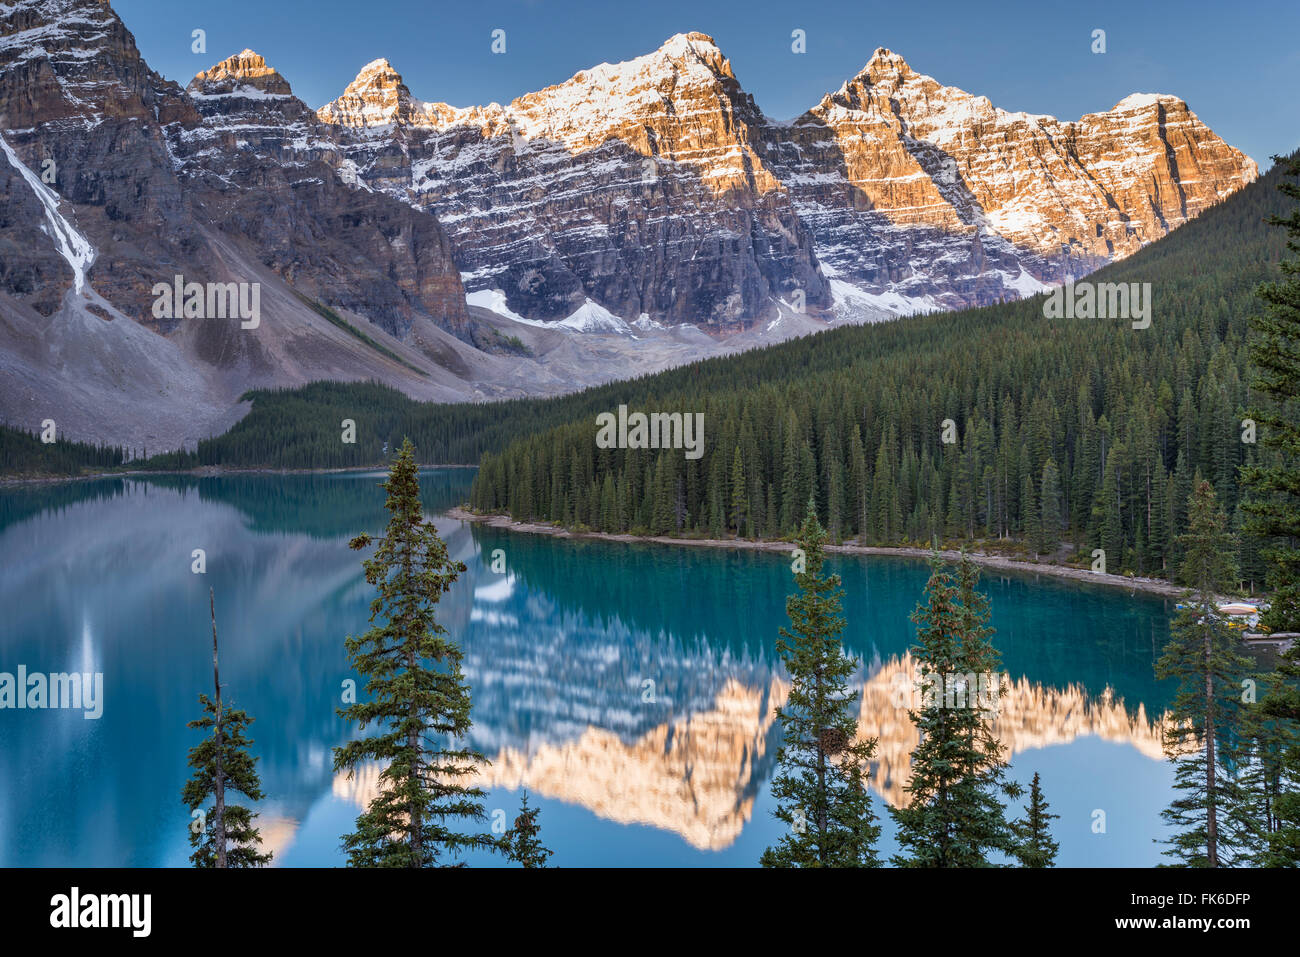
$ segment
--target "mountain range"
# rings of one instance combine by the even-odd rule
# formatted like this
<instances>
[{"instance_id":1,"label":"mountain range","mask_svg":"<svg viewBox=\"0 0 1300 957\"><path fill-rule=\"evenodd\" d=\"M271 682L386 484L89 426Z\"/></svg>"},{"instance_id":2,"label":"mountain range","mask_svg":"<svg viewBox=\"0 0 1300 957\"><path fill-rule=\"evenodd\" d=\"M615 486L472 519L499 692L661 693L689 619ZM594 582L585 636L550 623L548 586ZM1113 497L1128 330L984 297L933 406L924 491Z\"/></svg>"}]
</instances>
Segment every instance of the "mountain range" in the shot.
<instances>
[{"instance_id":1,"label":"mountain range","mask_svg":"<svg viewBox=\"0 0 1300 957\"><path fill-rule=\"evenodd\" d=\"M1256 163L1221 140L1176 96L1137 94L1074 122L1006 110L913 71L899 55L878 48L862 71L792 122L770 120L745 91L712 37L679 33L647 56L594 68L509 103L463 108L417 99L386 59L368 63L338 98L313 111L262 57L248 49L202 71L184 89L149 69L117 14L102 0L9 0L0 14L0 420L31 430L54 419L61 435L157 449L181 446L225 429L246 412L245 390L325 379L384 381L417 398L445 401L556 393L851 322L982 305L1035 293L1131 254L1257 178ZM178 283L257 285L260 316L254 324L158 308L159 289Z\"/></svg>"}]
</instances>

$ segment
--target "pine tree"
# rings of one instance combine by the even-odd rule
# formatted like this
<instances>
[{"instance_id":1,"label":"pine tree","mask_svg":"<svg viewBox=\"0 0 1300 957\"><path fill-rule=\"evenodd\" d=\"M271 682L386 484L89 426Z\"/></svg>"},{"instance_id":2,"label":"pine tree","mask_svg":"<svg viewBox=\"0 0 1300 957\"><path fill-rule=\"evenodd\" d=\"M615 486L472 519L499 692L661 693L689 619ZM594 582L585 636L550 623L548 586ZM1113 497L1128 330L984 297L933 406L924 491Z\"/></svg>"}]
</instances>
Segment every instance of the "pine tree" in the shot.
<instances>
[{"instance_id":1,"label":"pine tree","mask_svg":"<svg viewBox=\"0 0 1300 957\"><path fill-rule=\"evenodd\" d=\"M857 741L856 696L846 687L858 661L844 652L840 638L845 622L840 616L842 595L839 575L823 574L825 536L811 499L798 538L805 566L795 574L799 591L787 599L790 628L781 627L777 647L792 681L787 702L775 712L783 727L783 743L778 752L779 770L771 788L778 805L774 814L789 830L760 858L763 867L878 867L875 845L880 832L871 803L866 779L876 740Z\"/></svg>"},{"instance_id":2,"label":"pine tree","mask_svg":"<svg viewBox=\"0 0 1300 957\"><path fill-rule=\"evenodd\" d=\"M1242 746L1238 748L1240 785L1247 812L1255 826L1243 854L1243 863L1263 867L1293 867L1300 863L1300 767L1295 764L1295 756L1300 753L1300 727L1291 716L1295 711L1292 688L1288 685L1286 674L1274 673L1255 677L1264 694L1257 705L1243 709Z\"/></svg>"},{"instance_id":3,"label":"pine tree","mask_svg":"<svg viewBox=\"0 0 1300 957\"><path fill-rule=\"evenodd\" d=\"M540 809L529 805L527 789L522 794L520 812L509 831L505 834L503 843L510 859L520 864L525 868L547 868L546 862L553 853L540 842L540 828L537 819Z\"/></svg>"},{"instance_id":4,"label":"pine tree","mask_svg":"<svg viewBox=\"0 0 1300 957\"><path fill-rule=\"evenodd\" d=\"M1181 793L1161 815L1179 831L1167 842L1166 855L1179 859L1184 866L1210 867L1231 866L1249 844L1254 827L1244 809L1245 794L1225 769L1225 756L1218 750L1240 736L1240 692L1251 662L1237 651L1238 638L1218 610L1218 596L1236 581L1232 538L1209 481L1198 482L1189 504L1189 529L1184 538L1183 580L1189 587L1171 627L1171 637L1156 665L1156 677L1179 682L1166 727L1164 748L1175 767L1175 789Z\"/></svg>"},{"instance_id":5,"label":"pine tree","mask_svg":"<svg viewBox=\"0 0 1300 957\"><path fill-rule=\"evenodd\" d=\"M1061 532L1064 526L1064 512L1061 494L1060 474L1055 462L1050 457L1042 468L1039 508L1040 512L1040 520L1038 524L1039 539L1034 546L1035 551L1041 553L1053 553L1059 544Z\"/></svg>"},{"instance_id":6,"label":"pine tree","mask_svg":"<svg viewBox=\"0 0 1300 957\"><path fill-rule=\"evenodd\" d=\"M237 792L253 802L263 798L255 759L248 750L254 742L244 734L252 719L244 712L222 703L218 661L218 651L214 595L210 589L210 606L213 640L213 672L216 701L201 693L198 699L207 716L187 723L188 727L212 732L189 752L188 763L195 771L181 793L192 814L199 811L211 799L214 804L211 814L204 813L192 822L189 838L194 851L190 858L195 867L205 868L248 867L263 866L271 860L273 854L260 851L260 831L252 824L257 815L245 806L230 804L226 799L229 792Z\"/></svg>"},{"instance_id":7,"label":"pine tree","mask_svg":"<svg viewBox=\"0 0 1300 957\"><path fill-rule=\"evenodd\" d=\"M748 507L747 486L743 462L740 447L736 446L731 473L731 492L730 525L738 537L743 534L749 511Z\"/></svg>"},{"instance_id":8,"label":"pine tree","mask_svg":"<svg viewBox=\"0 0 1300 957\"><path fill-rule=\"evenodd\" d=\"M1263 285L1257 290L1268 314L1251 318L1250 360L1257 374L1252 387L1272 402L1268 407L1250 412L1259 430L1261 447L1273 457L1242 469L1242 480L1250 495L1243 507L1249 515L1246 533L1263 545L1257 552L1267 563L1267 581L1273 595L1260 624L1274 632L1300 632L1300 487L1295 480L1300 468L1300 286L1300 183L1287 180L1279 184L1279 190L1295 203L1285 216L1270 216L1269 223L1284 228L1291 257L1280 261L1281 280ZM1300 641L1294 641L1290 650L1281 656L1260 709L1282 726L1277 778L1289 786L1279 788L1273 802L1265 860L1270 866L1300 865L1300 687ZM1300 155L1277 159L1291 179L1300 177Z\"/></svg>"},{"instance_id":9,"label":"pine tree","mask_svg":"<svg viewBox=\"0 0 1300 957\"><path fill-rule=\"evenodd\" d=\"M429 867L446 865L445 856L476 848L499 849L499 842L489 835L460 833L456 823L483 820L482 790L464 783L486 760L477 752L453 746L471 727L469 690L461 672L462 652L434 617L434 608L466 566L450 558L432 523L424 520L413 447L406 439L383 486L391 518L373 556L363 561L367 581L379 591L371 606L371 629L360 637L347 637L346 646L356 670L365 677L370 701L354 703L338 712L363 730L375 724L375 733L334 749L334 769L352 772L368 761L382 764L379 793L358 818L356 831L342 839L351 866ZM363 534L351 540L353 549L367 548L372 538Z\"/></svg>"},{"instance_id":10,"label":"pine tree","mask_svg":"<svg viewBox=\"0 0 1300 957\"><path fill-rule=\"evenodd\" d=\"M1265 303L1266 315L1251 317L1250 359L1257 374L1252 387L1272 402L1249 413L1258 425L1260 446L1276 454L1272 462L1250 465L1242 470L1242 480L1251 492L1245 509L1251 516L1251 531L1278 541L1263 553L1270 563L1269 585L1274 592L1263 622L1273 631L1300 631L1300 488L1295 477L1300 471L1300 325L1300 205L1296 205L1286 217L1274 216L1268 221L1285 229L1288 236L1287 247L1296 257L1281 261L1282 280L1261 285L1257 294ZM1300 204L1300 183L1285 181L1278 186L1283 193ZM1291 177L1300 177L1300 158L1280 159Z\"/></svg>"},{"instance_id":11,"label":"pine tree","mask_svg":"<svg viewBox=\"0 0 1300 957\"><path fill-rule=\"evenodd\" d=\"M1042 868L1054 866L1059 844L1051 838L1050 821L1060 817L1050 812L1049 806L1043 795L1039 773L1035 772L1031 784L1025 817L1012 822L1011 828L1017 839L1016 856L1024 868Z\"/></svg>"},{"instance_id":12,"label":"pine tree","mask_svg":"<svg viewBox=\"0 0 1300 957\"><path fill-rule=\"evenodd\" d=\"M215 822L215 813L204 813L201 826L197 817L191 826L190 843L195 850L189 858L195 867L206 868L221 866L237 868L263 866L271 861L272 853L260 851L260 830L253 824L257 816L247 807L225 801L222 810L220 828ZM263 799L255 758L247 752L254 742L244 732L253 719L244 712L223 703L221 722L222 729L221 772L225 795L234 791L255 802ZM192 813L200 810L216 794L217 754L216 736L213 732L189 752L188 764L195 771L183 790L183 800ZM206 716L187 723L188 727L208 731L216 726L216 704L205 694L199 694L199 701ZM224 833L224 865L218 865L218 830Z\"/></svg>"},{"instance_id":13,"label":"pine tree","mask_svg":"<svg viewBox=\"0 0 1300 957\"><path fill-rule=\"evenodd\" d=\"M918 626L918 645L913 650L922 689L920 707L907 712L921 735L913 754L906 806L889 809L897 824L900 853L893 858L895 865L917 867L988 867L991 851L1013 856L1018 848L1016 836L1007 822L1000 796L1018 797L1021 788L1006 779L1003 749L989 726L1006 686L997 676L998 656L992 645L986 598L976 590L977 574L973 564L965 557L955 578L935 554L923 604L912 615Z\"/></svg>"}]
</instances>

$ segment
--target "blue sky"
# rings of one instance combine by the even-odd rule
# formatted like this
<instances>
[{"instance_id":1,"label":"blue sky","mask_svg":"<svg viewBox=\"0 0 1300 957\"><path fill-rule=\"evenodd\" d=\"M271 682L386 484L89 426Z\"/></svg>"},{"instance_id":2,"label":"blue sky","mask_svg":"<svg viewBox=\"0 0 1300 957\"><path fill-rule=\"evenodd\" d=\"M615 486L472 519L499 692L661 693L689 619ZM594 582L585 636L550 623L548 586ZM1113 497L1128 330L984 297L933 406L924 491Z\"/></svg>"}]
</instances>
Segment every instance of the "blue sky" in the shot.
<instances>
[{"instance_id":1,"label":"blue sky","mask_svg":"<svg viewBox=\"0 0 1300 957\"><path fill-rule=\"evenodd\" d=\"M1267 167L1269 155L1300 147L1300 42L1300 4L1293 0L1245 0L1236 4L1137 0L1082 4L1013 0L992 5L981 0L771 2L767 0L663 0L650 3L584 0L481 0L477 3L404 0L370 3L333 0L228 0L218 5L181 0L112 0L152 68L183 84L200 70L248 46L265 56L310 106L318 106L338 95L366 61L388 57L418 98L465 106L509 99L564 79L596 63L628 59L654 49L673 33L697 30L714 35L742 84L768 115L781 120L796 116L861 69L875 47L886 46L903 56L915 70L991 99L999 107L1071 118L1106 109L1133 91L1180 95L1219 135ZM207 53L191 53L191 32L198 27L207 32ZM491 53L491 32L506 30L506 54ZM791 32L805 30L807 53L791 53ZM1093 29L1106 30L1106 53L1091 53Z\"/></svg>"}]
</instances>

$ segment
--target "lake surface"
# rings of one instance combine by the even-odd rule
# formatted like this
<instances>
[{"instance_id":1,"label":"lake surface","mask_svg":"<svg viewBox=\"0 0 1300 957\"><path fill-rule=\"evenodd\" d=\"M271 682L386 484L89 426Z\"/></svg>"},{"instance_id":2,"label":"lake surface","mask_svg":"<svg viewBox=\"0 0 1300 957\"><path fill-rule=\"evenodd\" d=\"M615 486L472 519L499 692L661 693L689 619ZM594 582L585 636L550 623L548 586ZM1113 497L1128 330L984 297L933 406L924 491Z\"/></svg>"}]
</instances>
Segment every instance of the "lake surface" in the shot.
<instances>
[{"instance_id":1,"label":"lake surface","mask_svg":"<svg viewBox=\"0 0 1300 957\"><path fill-rule=\"evenodd\" d=\"M348 539L385 524L380 473L119 478L0 490L0 673L102 672L104 713L94 721L75 710L0 710L0 865L185 866L189 813L180 800L199 692L212 693L208 588L215 588L224 694L256 719L251 730L266 798L259 808L263 837L281 866L337 866L344 860L337 846L374 788L377 768L349 779L331 772L331 750L351 734L336 712L350 670L342 639L365 630L371 593ZM753 865L779 832L769 791L780 733L771 713L788 689L773 646L792 584L788 557L759 552L563 540L471 526L440 515L467 497L469 469L422 472L424 500L451 552L469 568L442 602L440 620L461 643L473 696L472 746L492 760L481 776L489 814L513 821L523 787L540 807L543 839L563 865ZM1065 865L1151 865L1160 861L1161 810L1170 800L1172 775L1161 754L1157 723L1173 691L1153 678L1153 663L1168 635L1169 599L1036 576L985 571L996 643L1015 685L996 726L1020 782L1041 773ZM857 679L863 732L879 738L873 786L888 853L894 846L885 803L901 801L913 733L896 691L910 677L911 613L921 596L928 568L914 559L837 557L828 564L845 579L846 646L863 660ZM191 571L195 548L206 551L206 573Z\"/></svg>"}]
</instances>

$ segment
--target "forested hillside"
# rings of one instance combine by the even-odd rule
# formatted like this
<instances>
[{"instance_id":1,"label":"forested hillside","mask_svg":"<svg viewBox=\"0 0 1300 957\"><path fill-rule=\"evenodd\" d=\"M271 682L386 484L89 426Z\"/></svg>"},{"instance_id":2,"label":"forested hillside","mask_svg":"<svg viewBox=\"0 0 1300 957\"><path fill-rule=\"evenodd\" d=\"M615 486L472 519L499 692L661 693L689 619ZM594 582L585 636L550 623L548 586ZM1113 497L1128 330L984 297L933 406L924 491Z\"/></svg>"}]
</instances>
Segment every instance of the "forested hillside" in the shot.
<instances>
[{"instance_id":1,"label":"forested hillside","mask_svg":"<svg viewBox=\"0 0 1300 957\"><path fill-rule=\"evenodd\" d=\"M1211 481L1236 525L1240 520L1237 468L1257 452L1243 436L1247 391L1245 332L1259 282L1275 277L1285 235L1263 221L1285 207L1276 170L1165 239L1089 278L1097 282L1150 282L1154 304L1149 328L1135 330L1127 319L1044 319L1042 297L958 313L834 331L743 357L710 362L603 393L604 405L573 398L575 420L485 456L472 495L475 509L610 531L779 537L792 534L811 495L832 537L884 544L977 538L1018 539L1034 552L1055 551L1061 541L1105 550L1110 571L1161 573L1177 555L1176 536L1186 529L1187 501L1198 473ZM680 450L597 449L592 411L612 411L620 400L643 412L704 412L704 457L688 461ZM1257 542L1243 536L1243 577L1258 578ZM956 442L943 442L943 421L955 423Z\"/></svg>"}]
</instances>

